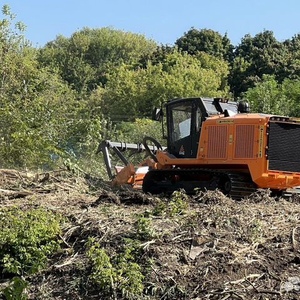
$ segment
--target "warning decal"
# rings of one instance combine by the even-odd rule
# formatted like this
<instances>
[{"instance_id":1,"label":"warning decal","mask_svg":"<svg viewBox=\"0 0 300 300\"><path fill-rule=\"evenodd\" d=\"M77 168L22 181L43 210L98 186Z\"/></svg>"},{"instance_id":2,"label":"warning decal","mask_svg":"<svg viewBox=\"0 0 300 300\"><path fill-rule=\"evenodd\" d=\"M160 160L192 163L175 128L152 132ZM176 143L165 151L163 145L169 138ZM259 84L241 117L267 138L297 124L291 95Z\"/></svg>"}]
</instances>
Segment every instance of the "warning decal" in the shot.
<instances>
[{"instance_id":1,"label":"warning decal","mask_svg":"<svg viewBox=\"0 0 300 300\"><path fill-rule=\"evenodd\" d=\"M182 144L179 151L179 155L185 155L185 150Z\"/></svg>"}]
</instances>

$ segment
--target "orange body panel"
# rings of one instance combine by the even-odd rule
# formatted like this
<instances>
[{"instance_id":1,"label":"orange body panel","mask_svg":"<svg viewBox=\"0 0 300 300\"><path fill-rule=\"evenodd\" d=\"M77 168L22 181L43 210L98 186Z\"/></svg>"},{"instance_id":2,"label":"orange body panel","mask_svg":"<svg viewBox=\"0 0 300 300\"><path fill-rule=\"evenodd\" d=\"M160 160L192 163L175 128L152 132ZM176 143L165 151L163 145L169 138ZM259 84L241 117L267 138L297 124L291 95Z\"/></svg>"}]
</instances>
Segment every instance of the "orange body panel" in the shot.
<instances>
[{"instance_id":1,"label":"orange body panel","mask_svg":"<svg viewBox=\"0 0 300 300\"><path fill-rule=\"evenodd\" d=\"M267 148L268 130L269 115L259 114L238 114L231 117L217 116L209 118L202 123L201 134L196 158L177 158L163 151L158 151L157 156L159 164L158 168L168 168L172 166L183 167L214 168L232 170L242 170L250 173L253 181L261 188L266 188L282 190L291 187L300 186L300 173L285 172L274 170L269 170L269 162L266 154Z\"/></svg>"}]
</instances>

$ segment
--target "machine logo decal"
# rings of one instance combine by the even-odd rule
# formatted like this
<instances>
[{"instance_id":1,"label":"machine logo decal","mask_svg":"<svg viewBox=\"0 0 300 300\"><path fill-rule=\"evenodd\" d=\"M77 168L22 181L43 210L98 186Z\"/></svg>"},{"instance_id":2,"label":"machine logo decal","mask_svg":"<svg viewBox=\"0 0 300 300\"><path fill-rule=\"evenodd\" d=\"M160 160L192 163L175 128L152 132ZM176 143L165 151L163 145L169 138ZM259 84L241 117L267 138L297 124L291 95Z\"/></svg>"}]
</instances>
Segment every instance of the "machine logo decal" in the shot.
<instances>
[{"instance_id":1,"label":"machine logo decal","mask_svg":"<svg viewBox=\"0 0 300 300\"><path fill-rule=\"evenodd\" d=\"M219 124L232 124L235 122L232 120L217 120L216 123Z\"/></svg>"}]
</instances>

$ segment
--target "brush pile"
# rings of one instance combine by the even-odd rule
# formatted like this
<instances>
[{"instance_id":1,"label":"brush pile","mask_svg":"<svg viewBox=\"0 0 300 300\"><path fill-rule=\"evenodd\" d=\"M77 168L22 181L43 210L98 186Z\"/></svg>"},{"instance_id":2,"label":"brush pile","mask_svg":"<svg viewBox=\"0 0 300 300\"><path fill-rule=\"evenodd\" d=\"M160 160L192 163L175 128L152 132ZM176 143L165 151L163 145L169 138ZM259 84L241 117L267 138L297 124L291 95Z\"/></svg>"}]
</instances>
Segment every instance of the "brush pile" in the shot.
<instances>
[{"instance_id":1,"label":"brush pile","mask_svg":"<svg viewBox=\"0 0 300 300\"><path fill-rule=\"evenodd\" d=\"M42 174L32 174L10 170L0 170L0 210L18 207L23 211L41 208L63 217L59 238L61 247L58 252L50 256L46 267L32 274L21 273L20 278L27 282L22 294L29 299L188 299L194 300L207 299L287 299L300 299L300 198L296 195L286 198L271 198L269 191L262 190L241 201L234 201L218 191L200 192L191 197L181 191L174 193L171 197L146 195L140 192L129 189L114 189L102 180L74 174L64 170ZM3 272L0 283L0 291L11 286L12 275L8 276Z\"/></svg>"}]
</instances>

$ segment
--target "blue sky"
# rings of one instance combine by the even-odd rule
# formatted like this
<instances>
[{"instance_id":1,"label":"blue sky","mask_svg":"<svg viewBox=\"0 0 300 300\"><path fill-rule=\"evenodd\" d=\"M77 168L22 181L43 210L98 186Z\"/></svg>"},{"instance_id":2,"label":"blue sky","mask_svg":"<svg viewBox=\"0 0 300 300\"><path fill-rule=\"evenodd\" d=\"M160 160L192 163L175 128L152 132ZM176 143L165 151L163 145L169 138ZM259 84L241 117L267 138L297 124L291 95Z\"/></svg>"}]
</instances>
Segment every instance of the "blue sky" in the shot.
<instances>
[{"instance_id":1,"label":"blue sky","mask_svg":"<svg viewBox=\"0 0 300 300\"><path fill-rule=\"evenodd\" d=\"M167 44L171 45L186 32L193 27L197 29L205 28L215 30L222 35L226 33L233 44L238 45L245 34L255 35L264 30L272 30L276 38L280 41L290 38L296 34L300 33L300 0L281 1L277 0L239 0L184 0L103 0L41 0L0 0L1 6L8 4L16 16L16 20L21 21L27 26L26 37L36 47L42 47L45 43L53 40L60 34L67 37L84 27L95 28L107 27L142 34L160 44Z\"/></svg>"}]
</instances>

